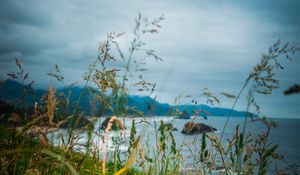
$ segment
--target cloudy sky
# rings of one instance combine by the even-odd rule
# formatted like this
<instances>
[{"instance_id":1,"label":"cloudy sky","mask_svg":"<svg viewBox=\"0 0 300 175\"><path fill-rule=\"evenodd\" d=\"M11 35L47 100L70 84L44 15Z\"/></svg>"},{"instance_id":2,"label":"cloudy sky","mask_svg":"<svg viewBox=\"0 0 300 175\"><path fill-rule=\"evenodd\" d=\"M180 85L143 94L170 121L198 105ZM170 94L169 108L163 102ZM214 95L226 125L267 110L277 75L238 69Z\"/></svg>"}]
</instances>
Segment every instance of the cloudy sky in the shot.
<instances>
[{"instance_id":1,"label":"cloudy sky","mask_svg":"<svg viewBox=\"0 0 300 175\"><path fill-rule=\"evenodd\" d=\"M234 101L221 97L220 92L227 92L233 94L237 94L252 67L258 62L261 55L268 51L268 47L280 38L284 42L299 46L300 42L300 0L279 0L265 1L253 0L249 1L193 0L186 1L172 0L159 1L133 0L120 1L114 0L93 0L89 1L77 0L72 1L62 0L41 1L35 0L0 0L0 79L7 79L6 73L14 70L14 57L20 57L32 79L36 80L35 88L47 88L50 80L46 73L52 71L55 63L61 66L67 84L77 80L82 85L82 75L87 69L88 64L92 63L97 55L97 48L108 32L126 32L124 38L120 42L123 49L129 45L131 34L135 24L134 20L140 12L151 19L163 15L167 18L161 23L162 27L159 33L146 38L147 47L155 50L158 55L165 60L161 63L150 61L148 67L149 71L145 76L148 80L157 82L157 93L159 101L171 103L178 94L185 94L198 95L205 86L221 98L221 107L230 107ZM283 91L295 83L300 84L300 55L295 53L293 63L283 59L282 63L286 69L275 74L281 82L280 88L268 97L258 97L258 101L261 105L263 114L273 117L283 117L300 118L300 95L284 96ZM241 98L237 108L245 111L245 99Z\"/></svg>"}]
</instances>

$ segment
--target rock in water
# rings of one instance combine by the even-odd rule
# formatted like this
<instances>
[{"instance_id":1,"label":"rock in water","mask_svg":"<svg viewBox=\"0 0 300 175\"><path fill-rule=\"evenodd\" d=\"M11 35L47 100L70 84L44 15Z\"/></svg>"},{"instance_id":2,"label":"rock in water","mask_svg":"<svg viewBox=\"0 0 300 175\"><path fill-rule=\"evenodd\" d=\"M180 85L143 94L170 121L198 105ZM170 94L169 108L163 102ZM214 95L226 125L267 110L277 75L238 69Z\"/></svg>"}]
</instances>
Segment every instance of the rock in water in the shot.
<instances>
[{"instance_id":1,"label":"rock in water","mask_svg":"<svg viewBox=\"0 0 300 175\"><path fill-rule=\"evenodd\" d=\"M117 131L122 130L126 129L125 128L123 124L122 125L121 121L116 119L116 117L114 117L115 119L111 121L113 122L112 125L111 130ZM112 118L113 117L109 117L105 119L102 123L100 128L101 130L105 130L107 127Z\"/></svg>"},{"instance_id":2,"label":"rock in water","mask_svg":"<svg viewBox=\"0 0 300 175\"><path fill-rule=\"evenodd\" d=\"M198 123L196 124L193 122L187 122L184 126L182 131L181 132L181 133L189 135L200 134L204 133L205 132L212 132L217 130L217 129L210 126L202 123Z\"/></svg>"},{"instance_id":3,"label":"rock in water","mask_svg":"<svg viewBox=\"0 0 300 175\"><path fill-rule=\"evenodd\" d=\"M191 119L191 118L188 112L184 110L183 112L180 112L177 118L180 119Z\"/></svg>"},{"instance_id":4,"label":"rock in water","mask_svg":"<svg viewBox=\"0 0 300 175\"><path fill-rule=\"evenodd\" d=\"M163 121L158 129L159 130L163 129L164 128L166 130L177 131L178 129L174 127L172 123L168 123L164 124Z\"/></svg>"}]
</instances>

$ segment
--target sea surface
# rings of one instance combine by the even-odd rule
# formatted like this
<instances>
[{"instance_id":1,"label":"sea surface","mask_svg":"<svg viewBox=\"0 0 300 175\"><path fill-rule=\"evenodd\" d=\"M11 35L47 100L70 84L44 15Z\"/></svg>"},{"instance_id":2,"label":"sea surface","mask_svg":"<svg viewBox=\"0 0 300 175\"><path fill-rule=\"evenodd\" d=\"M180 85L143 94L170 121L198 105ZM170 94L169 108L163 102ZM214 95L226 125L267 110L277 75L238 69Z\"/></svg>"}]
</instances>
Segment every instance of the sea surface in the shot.
<instances>
[{"instance_id":1,"label":"sea surface","mask_svg":"<svg viewBox=\"0 0 300 175\"><path fill-rule=\"evenodd\" d=\"M188 149L187 147L183 149L183 152L188 155L191 150L197 152L200 148L202 135L185 135L181 133L181 131L185 123L192 120L196 123L203 123L211 126L217 129L216 133L220 136L224 127L227 117L210 117L206 120L198 117L190 120L179 119L175 119L171 117L153 117L151 118L134 118L135 122L136 122L137 134L142 136L142 143L147 144L151 148L151 147L155 148L157 132L161 120L167 123L171 123L179 130L172 132L175 138L177 146L186 143L190 143L192 146ZM296 164L300 165L300 139L299 135L300 131L300 119L271 119L278 124L278 127L272 129L269 137L269 141L279 145L278 151L283 155L287 164ZM231 139L237 125L240 125L240 129L241 131L244 123L244 118L240 117L230 117L228 124L224 131L224 135L222 140L225 144L227 139ZM259 134L267 129L265 125L261 122L257 122L247 121L246 132L255 135ZM122 140L128 142L132 120L132 118L124 118L122 120L126 127L126 131L122 134L118 132L111 132L109 135L110 138L118 136L122 138ZM100 146L103 144L101 136L94 134L93 138L94 144ZM95 133L99 133L99 127L104 119L102 118L95 123ZM108 142L108 154L114 150L114 145L111 139ZM87 136L82 132L79 142L83 143L87 140ZM121 145L120 150L125 152L128 148L128 144L125 142ZM59 136L58 132L54 134L54 140L55 144L60 144L58 137ZM191 158L186 160L186 163L192 163L193 159ZM149 153L150 153L156 150L154 149L148 149ZM78 147L79 151L83 151L82 148ZM285 163L280 163L281 166L285 166ZM67 131L58 131L63 133Z\"/></svg>"}]
</instances>

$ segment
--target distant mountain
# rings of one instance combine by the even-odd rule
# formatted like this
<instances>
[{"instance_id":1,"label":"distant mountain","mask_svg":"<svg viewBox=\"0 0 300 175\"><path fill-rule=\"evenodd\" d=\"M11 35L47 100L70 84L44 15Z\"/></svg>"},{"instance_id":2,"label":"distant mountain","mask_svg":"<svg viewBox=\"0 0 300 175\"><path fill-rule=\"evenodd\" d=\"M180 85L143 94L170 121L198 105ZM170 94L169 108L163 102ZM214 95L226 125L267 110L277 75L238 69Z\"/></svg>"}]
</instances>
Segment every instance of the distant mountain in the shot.
<instances>
[{"instance_id":1,"label":"distant mountain","mask_svg":"<svg viewBox=\"0 0 300 175\"><path fill-rule=\"evenodd\" d=\"M22 84L12 80L5 80L7 81L2 81L0 85L0 100L1 100L12 103L13 104L20 101L21 98L26 86ZM40 101L38 100L41 99L42 95L44 95L46 91L44 90L39 89L35 89L29 88L27 92L28 92L28 95L24 98L25 102L29 105L34 105L35 100L36 101Z\"/></svg>"},{"instance_id":2,"label":"distant mountain","mask_svg":"<svg viewBox=\"0 0 300 175\"><path fill-rule=\"evenodd\" d=\"M194 115L195 112L202 116L227 116L231 113L232 116L239 117L244 117L246 114L246 112L237 111L225 108L211 107L207 105L180 105L176 106L158 102L158 101L148 96L142 96L130 95L126 98L128 107L141 111L145 115L165 116L178 108L178 111L186 111L190 115ZM22 84L12 80L1 81L0 88L0 100L15 104L19 101L25 86ZM30 89L28 96L24 99L26 104L30 106L33 106L35 102L40 102L41 97L48 91L43 89ZM59 94L63 93L67 95L71 91L69 98L71 104L76 102L81 93L85 89L78 87L71 87L65 88L57 89L56 93ZM84 110L88 112L90 108L90 103L88 98L85 94L80 102L80 110ZM110 114L111 112L107 109L103 114ZM133 114L132 110L129 110L129 113ZM89 98L91 99L93 98L90 94ZM111 107L116 108L114 105Z\"/></svg>"}]
</instances>

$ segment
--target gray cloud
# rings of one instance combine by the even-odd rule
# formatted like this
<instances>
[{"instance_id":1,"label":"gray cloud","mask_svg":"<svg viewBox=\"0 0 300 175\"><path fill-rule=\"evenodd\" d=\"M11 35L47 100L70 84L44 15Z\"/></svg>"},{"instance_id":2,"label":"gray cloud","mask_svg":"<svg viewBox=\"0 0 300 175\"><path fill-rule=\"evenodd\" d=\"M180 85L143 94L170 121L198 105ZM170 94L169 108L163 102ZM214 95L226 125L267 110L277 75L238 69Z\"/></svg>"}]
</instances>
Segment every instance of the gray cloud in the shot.
<instances>
[{"instance_id":1,"label":"gray cloud","mask_svg":"<svg viewBox=\"0 0 300 175\"><path fill-rule=\"evenodd\" d=\"M160 56L164 58L164 62L160 63L149 61L147 67L149 71L145 76L151 81L157 82L159 99L164 102L171 102L178 93L186 93L197 95L203 87L207 87L215 92L225 91L236 94L250 70L259 59L261 54L267 50L269 45L281 38L285 41L290 41L292 45L300 43L299 35L300 29L300 2L296 0L280 1L222 1L218 0L208 1L154 1L156 2L134 0L122 1L87 1L76 0L71 2L58 0L48 1L17 1L1 0L0 5L0 78L5 79L5 73L13 69L14 56L20 57L33 78L39 82L36 86L41 87L47 87L49 83L46 73L53 70L53 64L59 64L62 68L63 73L69 82L80 80L88 65L95 59L100 41L104 39L107 33L112 31L121 32L127 32L119 44L125 51L128 47L132 29L134 25L134 21L139 11L144 15L152 18L165 14L166 20L161 23L163 27L159 34L145 38L148 47L153 48ZM268 116L278 116L299 117L300 110L295 106L300 105L299 96L289 97L282 96L282 91L289 86L300 81L298 77L300 63L297 58L293 63L283 62L287 69L277 74L282 83L281 88L268 98L259 97ZM222 98L222 106L229 107L232 101ZM244 102L242 98L239 109L244 109ZM279 106L284 106L284 110L280 110Z\"/></svg>"},{"instance_id":2,"label":"gray cloud","mask_svg":"<svg viewBox=\"0 0 300 175\"><path fill-rule=\"evenodd\" d=\"M47 14L43 13L41 6L42 4L38 2L28 1L14 1L4 0L0 2L0 18L1 20L0 25L2 29L5 29L10 30L12 26L17 25L40 26L44 26L48 24L50 20L47 20Z\"/></svg>"},{"instance_id":3,"label":"gray cloud","mask_svg":"<svg viewBox=\"0 0 300 175\"><path fill-rule=\"evenodd\" d=\"M294 26L300 23L300 19L296 16L299 16L299 9L300 3L298 0L280 1L282 0L266 1L262 1L256 0L243 2L241 1L235 0L231 2L242 8L247 9L268 20L285 25L289 25Z\"/></svg>"}]
</instances>

